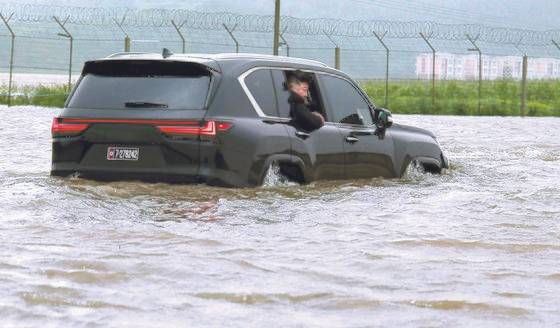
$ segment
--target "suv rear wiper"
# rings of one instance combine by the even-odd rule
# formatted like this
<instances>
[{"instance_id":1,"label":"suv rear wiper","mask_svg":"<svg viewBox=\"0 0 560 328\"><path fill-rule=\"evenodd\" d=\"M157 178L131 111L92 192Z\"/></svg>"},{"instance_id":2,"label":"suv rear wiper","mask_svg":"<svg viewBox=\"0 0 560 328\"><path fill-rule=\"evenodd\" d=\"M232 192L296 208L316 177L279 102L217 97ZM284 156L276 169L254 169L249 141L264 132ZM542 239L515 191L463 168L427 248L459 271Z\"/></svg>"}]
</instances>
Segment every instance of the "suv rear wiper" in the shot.
<instances>
[{"instance_id":1,"label":"suv rear wiper","mask_svg":"<svg viewBox=\"0 0 560 328\"><path fill-rule=\"evenodd\" d=\"M126 102L125 105L125 107L130 108L154 108L152 107L161 108L168 108L168 105L164 103L141 102L140 102Z\"/></svg>"}]
</instances>

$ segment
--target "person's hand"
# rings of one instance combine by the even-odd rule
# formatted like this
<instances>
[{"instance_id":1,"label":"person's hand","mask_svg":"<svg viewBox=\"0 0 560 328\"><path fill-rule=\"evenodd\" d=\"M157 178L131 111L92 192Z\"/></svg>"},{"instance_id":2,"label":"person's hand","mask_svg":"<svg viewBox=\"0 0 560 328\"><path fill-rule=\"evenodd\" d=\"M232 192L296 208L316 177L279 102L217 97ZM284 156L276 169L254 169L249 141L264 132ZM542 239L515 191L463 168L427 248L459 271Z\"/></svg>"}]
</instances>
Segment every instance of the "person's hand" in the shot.
<instances>
[{"instance_id":1,"label":"person's hand","mask_svg":"<svg viewBox=\"0 0 560 328\"><path fill-rule=\"evenodd\" d=\"M320 118L320 119L323 125L325 123L325 119L324 118L321 114L316 112L312 112L312 114Z\"/></svg>"}]
</instances>

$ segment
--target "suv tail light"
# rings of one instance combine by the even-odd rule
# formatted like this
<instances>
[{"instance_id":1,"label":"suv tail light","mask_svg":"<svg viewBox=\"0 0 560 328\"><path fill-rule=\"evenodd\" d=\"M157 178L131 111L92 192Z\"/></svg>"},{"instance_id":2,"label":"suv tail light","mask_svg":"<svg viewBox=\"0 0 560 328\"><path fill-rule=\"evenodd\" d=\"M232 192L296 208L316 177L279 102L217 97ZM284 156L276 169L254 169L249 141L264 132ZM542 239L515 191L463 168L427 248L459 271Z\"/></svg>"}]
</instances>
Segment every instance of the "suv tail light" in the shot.
<instances>
[{"instance_id":1,"label":"suv tail light","mask_svg":"<svg viewBox=\"0 0 560 328\"><path fill-rule=\"evenodd\" d=\"M89 126L89 124L79 123L65 123L62 118L54 117L52 122L51 131L52 137L76 136L80 134L86 130Z\"/></svg>"},{"instance_id":2,"label":"suv tail light","mask_svg":"<svg viewBox=\"0 0 560 328\"><path fill-rule=\"evenodd\" d=\"M125 124L148 124L155 125L158 130L168 136L180 136L193 135L214 137L219 132L224 132L228 130L232 127L232 123L228 122L206 121L202 127L198 121L178 121L156 120L139 120L117 119L92 119L70 118L61 118L55 117L52 123L51 132L53 137L67 137L79 135L89 128L91 124L102 123Z\"/></svg>"},{"instance_id":3,"label":"suv tail light","mask_svg":"<svg viewBox=\"0 0 560 328\"><path fill-rule=\"evenodd\" d=\"M226 122L206 121L203 126L157 126L158 130L165 134L169 136L194 135L208 136L213 137L217 135L217 132L224 132L228 130L232 127L232 123Z\"/></svg>"}]
</instances>

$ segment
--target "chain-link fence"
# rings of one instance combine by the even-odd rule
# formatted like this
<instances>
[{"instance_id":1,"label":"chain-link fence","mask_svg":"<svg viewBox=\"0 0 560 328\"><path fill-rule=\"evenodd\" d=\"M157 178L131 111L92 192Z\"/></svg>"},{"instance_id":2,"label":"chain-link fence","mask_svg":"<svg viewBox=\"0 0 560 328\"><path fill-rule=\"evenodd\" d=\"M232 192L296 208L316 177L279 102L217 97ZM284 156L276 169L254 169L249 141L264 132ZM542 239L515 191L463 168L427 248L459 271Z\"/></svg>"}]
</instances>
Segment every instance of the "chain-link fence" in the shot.
<instances>
[{"instance_id":1,"label":"chain-link fence","mask_svg":"<svg viewBox=\"0 0 560 328\"><path fill-rule=\"evenodd\" d=\"M351 21L282 17L280 55L318 60L343 70L362 82L365 89L376 103L402 113L412 112L450 114L481 114L560 115L560 96L557 91L560 84L560 31L536 31L469 25L448 25L429 22ZM154 9L147 10L67 7L35 5L8 5L0 10L3 26L0 30L0 99L8 103L23 95L30 85L69 85L76 79L85 61L124 51L143 52L160 52L165 47L176 53L206 53L243 52L272 54L273 16L242 15L227 13L203 13L194 11ZM64 93L64 87L47 89Z\"/></svg>"}]
</instances>

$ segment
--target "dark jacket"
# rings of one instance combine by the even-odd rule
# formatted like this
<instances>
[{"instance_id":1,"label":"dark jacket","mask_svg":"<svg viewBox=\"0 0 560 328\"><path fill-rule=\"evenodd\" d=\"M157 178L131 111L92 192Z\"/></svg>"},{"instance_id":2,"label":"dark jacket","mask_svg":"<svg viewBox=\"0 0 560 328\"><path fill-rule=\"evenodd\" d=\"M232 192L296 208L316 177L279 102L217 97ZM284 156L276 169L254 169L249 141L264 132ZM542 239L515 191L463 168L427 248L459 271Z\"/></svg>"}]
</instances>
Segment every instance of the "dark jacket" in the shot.
<instances>
[{"instance_id":1,"label":"dark jacket","mask_svg":"<svg viewBox=\"0 0 560 328\"><path fill-rule=\"evenodd\" d=\"M303 98L292 92L288 100L290 104L290 114L296 127L304 130L311 131L316 130L322 127L323 123L321 119L317 116L312 113L312 108L315 107L311 104L306 104Z\"/></svg>"}]
</instances>

